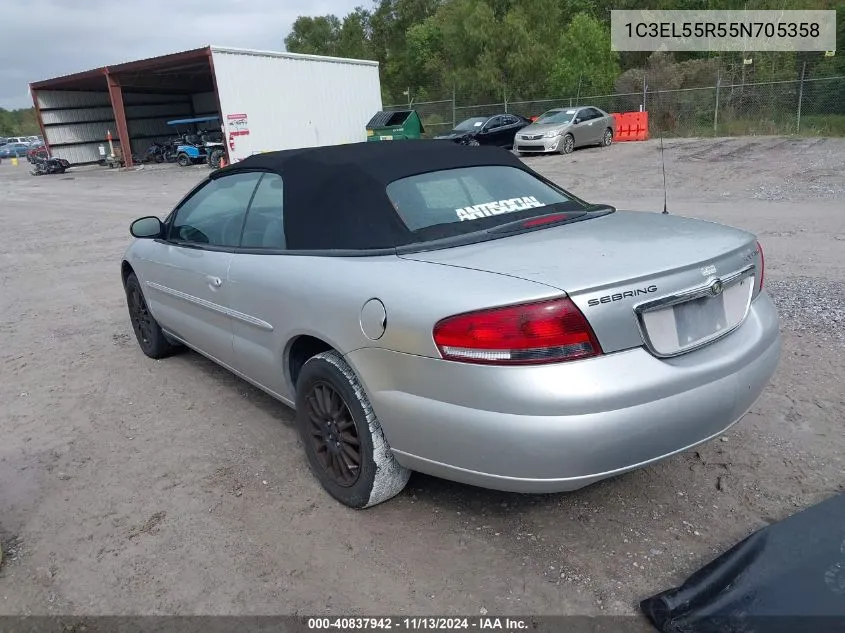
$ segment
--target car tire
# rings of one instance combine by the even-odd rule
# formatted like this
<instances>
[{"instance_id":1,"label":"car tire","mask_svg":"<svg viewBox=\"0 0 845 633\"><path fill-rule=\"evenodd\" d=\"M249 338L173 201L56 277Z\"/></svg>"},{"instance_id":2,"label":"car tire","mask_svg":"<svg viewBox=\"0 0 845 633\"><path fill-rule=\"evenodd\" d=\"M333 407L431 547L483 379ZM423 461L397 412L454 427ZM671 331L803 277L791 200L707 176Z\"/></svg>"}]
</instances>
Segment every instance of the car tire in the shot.
<instances>
[{"instance_id":1,"label":"car tire","mask_svg":"<svg viewBox=\"0 0 845 633\"><path fill-rule=\"evenodd\" d=\"M296 421L311 470L326 491L339 502L354 509L368 508L389 500L404 489L412 473L396 461L384 436L382 429L363 387L352 369L338 352L331 350L314 356L305 362L299 374L296 385Z\"/></svg>"},{"instance_id":2,"label":"car tire","mask_svg":"<svg viewBox=\"0 0 845 633\"><path fill-rule=\"evenodd\" d=\"M607 128L604 133L602 140L601 146L608 147L612 144L613 140L613 133L611 129Z\"/></svg>"},{"instance_id":3,"label":"car tire","mask_svg":"<svg viewBox=\"0 0 845 633\"><path fill-rule=\"evenodd\" d=\"M225 153L223 149L215 149L209 156L209 166L215 170L221 168L221 163Z\"/></svg>"},{"instance_id":4,"label":"car tire","mask_svg":"<svg viewBox=\"0 0 845 633\"><path fill-rule=\"evenodd\" d=\"M559 153L564 154L569 154L574 151L575 145L574 138L572 134L567 133L563 138L559 147Z\"/></svg>"},{"instance_id":5,"label":"car tire","mask_svg":"<svg viewBox=\"0 0 845 633\"><path fill-rule=\"evenodd\" d=\"M160 359L171 355L180 349L180 346L169 341L148 308L139 280L134 272L128 275L125 282L125 288L130 319L138 343L143 353L147 356L154 359Z\"/></svg>"}]
</instances>

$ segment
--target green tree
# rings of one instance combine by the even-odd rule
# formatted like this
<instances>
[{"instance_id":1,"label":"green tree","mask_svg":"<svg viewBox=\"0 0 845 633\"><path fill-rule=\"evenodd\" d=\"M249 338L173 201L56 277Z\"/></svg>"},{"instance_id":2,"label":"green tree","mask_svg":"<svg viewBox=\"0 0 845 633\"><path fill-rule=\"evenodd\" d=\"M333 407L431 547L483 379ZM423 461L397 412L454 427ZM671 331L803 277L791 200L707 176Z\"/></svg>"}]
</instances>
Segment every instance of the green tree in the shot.
<instances>
[{"instance_id":1,"label":"green tree","mask_svg":"<svg viewBox=\"0 0 845 633\"><path fill-rule=\"evenodd\" d=\"M408 98L402 94L408 87L421 87L419 79L415 74L416 61L410 55L407 38L411 28L421 24L436 13L438 9L447 0L379 0L370 18L370 35L372 49L375 57L380 63L382 83L386 103L398 103Z\"/></svg>"},{"instance_id":2,"label":"green tree","mask_svg":"<svg viewBox=\"0 0 845 633\"><path fill-rule=\"evenodd\" d=\"M510 101L542 98L548 95L547 80L554 66L556 57L554 52L558 45L561 33L567 20L564 3L557 0L517 0L505 16L503 22L501 45L504 49L503 60L507 84L508 97Z\"/></svg>"},{"instance_id":3,"label":"green tree","mask_svg":"<svg viewBox=\"0 0 845 633\"><path fill-rule=\"evenodd\" d=\"M442 98L451 91L448 81L450 65L443 49L443 38L442 31L436 19L432 16L408 29L406 41L406 63L409 71L415 80L415 85L411 87L417 100Z\"/></svg>"},{"instance_id":4,"label":"green tree","mask_svg":"<svg viewBox=\"0 0 845 633\"><path fill-rule=\"evenodd\" d=\"M376 59L371 40L372 33L370 12L362 8L358 7L344 18L338 34L336 54L341 57L360 59Z\"/></svg>"},{"instance_id":5,"label":"green tree","mask_svg":"<svg viewBox=\"0 0 845 633\"><path fill-rule=\"evenodd\" d=\"M291 32L285 39L286 48L289 52L334 56L338 51L342 24L339 17L332 15L313 17L301 16L293 23Z\"/></svg>"},{"instance_id":6,"label":"green tree","mask_svg":"<svg viewBox=\"0 0 845 633\"><path fill-rule=\"evenodd\" d=\"M596 19L584 13L580 13L575 15L561 37L549 78L548 87L557 95L590 95L605 94L612 90L613 84L620 71L617 52L611 50L609 30Z\"/></svg>"},{"instance_id":7,"label":"green tree","mask_svg":"<svg viewBox=\"0 0 845 633\"><path fill-rule=\"evenodd\" d=\"M40 134L40 130L37 121L34 108L10 110L11 111L0 108L0 136L23 136L36 135Z\"/></svg>"}]
</instances>

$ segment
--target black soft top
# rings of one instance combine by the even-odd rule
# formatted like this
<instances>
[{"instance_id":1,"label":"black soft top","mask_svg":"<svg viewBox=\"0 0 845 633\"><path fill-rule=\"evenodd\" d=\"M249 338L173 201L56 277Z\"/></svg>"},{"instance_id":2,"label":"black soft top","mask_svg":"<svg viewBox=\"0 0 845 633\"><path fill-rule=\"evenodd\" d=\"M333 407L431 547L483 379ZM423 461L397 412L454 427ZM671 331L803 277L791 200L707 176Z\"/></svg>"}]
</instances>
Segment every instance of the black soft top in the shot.
<instances>
[{"instance_id":1,"label":"black soft top","mask_svg":"<svg viewBox=\"0 0 845 633\"><path fill-rule=\"evenodd\" d=\"M394 248L420 241L402 222L386 193L387 184L406 177L441 170L478 166L508 166L523 170L545 181L510 152L500 148L480 146L464 146L445 141L427 140L369 142L279 151L256 154L215 172L211 178L246 170L259 170L277 173L283 177L284 225L287 247L292 250L362 250Z\"/></svg>"}]
</instances>

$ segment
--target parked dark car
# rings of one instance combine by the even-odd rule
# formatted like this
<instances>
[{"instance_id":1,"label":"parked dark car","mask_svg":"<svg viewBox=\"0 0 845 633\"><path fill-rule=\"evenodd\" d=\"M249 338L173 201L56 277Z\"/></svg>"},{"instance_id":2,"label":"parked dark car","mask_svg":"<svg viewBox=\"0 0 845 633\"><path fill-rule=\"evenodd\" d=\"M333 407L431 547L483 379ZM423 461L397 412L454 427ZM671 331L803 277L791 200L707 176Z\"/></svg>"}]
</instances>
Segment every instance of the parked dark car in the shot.
<instances>
[{"instance_id":1,"label":"parked dark car","mask_svg":"<svg viewBox=\"0 0 845 633\"><path fill-rule=\"evenodd\" d=\"M512 148L516 133L531 123L529 119L517 115L506 113L487 116L472 117L463 121L450 131L444 134L436 136L435 139L450 140L460 144L471 145L488 145Z\"/></svg>"}]
</instances>

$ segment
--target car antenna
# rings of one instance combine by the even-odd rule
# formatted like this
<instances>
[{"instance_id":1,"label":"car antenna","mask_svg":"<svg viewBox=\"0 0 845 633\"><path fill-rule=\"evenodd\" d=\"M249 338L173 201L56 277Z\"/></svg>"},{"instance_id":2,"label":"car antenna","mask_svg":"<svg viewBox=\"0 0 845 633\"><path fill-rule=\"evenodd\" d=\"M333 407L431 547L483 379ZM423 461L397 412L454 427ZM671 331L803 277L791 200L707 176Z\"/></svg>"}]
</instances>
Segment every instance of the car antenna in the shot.
<instances>
[{"instance_id":1,"label":"car antenna","mask_svg":"<svg viewBox=\"0 0 845 633\"><path fill-rule=\"evenodd\" d=\"M663 180L664 204L662 214L668 214L667 199L666 173L665 166L664 148L662 128L658 119L658 126L660 146L661 163ZM660 110L660 103L659 90L658 88L657 93L658 117Z\"/></svg>"}]
</instances>

